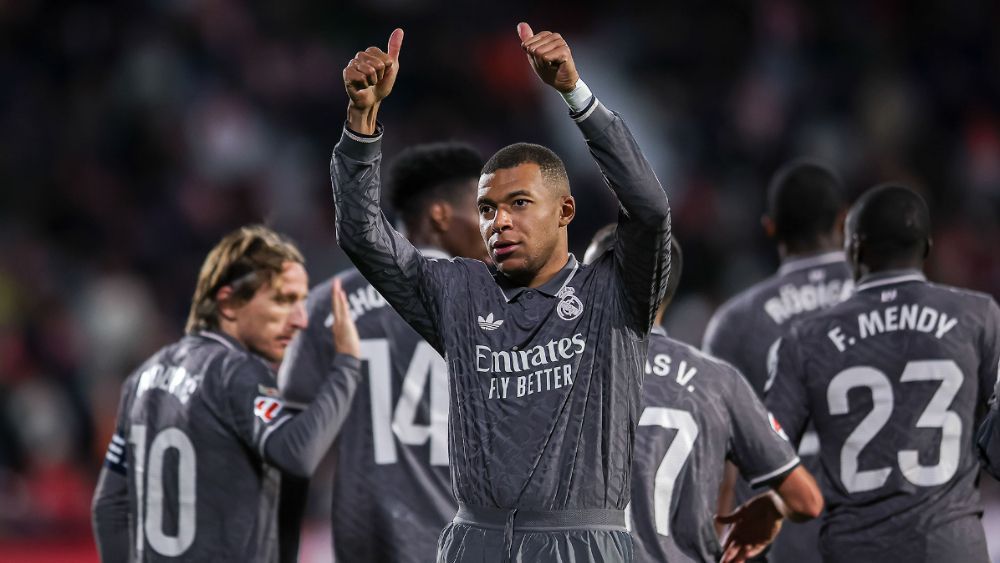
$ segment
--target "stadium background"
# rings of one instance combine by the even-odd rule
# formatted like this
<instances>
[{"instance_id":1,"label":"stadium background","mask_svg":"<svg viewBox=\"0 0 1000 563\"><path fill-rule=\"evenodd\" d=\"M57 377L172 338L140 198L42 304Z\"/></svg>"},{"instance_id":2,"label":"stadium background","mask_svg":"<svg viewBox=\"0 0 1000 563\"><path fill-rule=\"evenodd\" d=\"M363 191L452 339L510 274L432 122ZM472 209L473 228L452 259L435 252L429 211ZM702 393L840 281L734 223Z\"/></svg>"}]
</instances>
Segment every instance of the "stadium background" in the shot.
<instances>
[{"instance_id":1,"label":"stadium background","mask_svg":"<svg viewBox=\"0 0 1000 563\"><path fill-rule=\"evenodd\" d=\"M824 159L842 175L851 197L878 181L897 179L921 189L931 204L936 244L928 271L932 279L1000 295L1000 14L998 2L958 0L917 5L901 0L840 0L803 6L793 0L550 4L374 0L367 2L188 0L65 2L0 0L0 561L90 561L89 500L113 421L120 382L142 358L180 334L200 260L220 235L243 223L263 221L293 236L303 248L314 283L349 265L335 244L327 161L345 115L340 71L356 50L385 41L394 25L407 29L399 83L382 111L389 157L410 143L453 138L470 141L486 155L509 142L525 140L547 144L565 157L579 205L570 245L579 256L595 229L614 218L614 205L557 95L542 90L517 48L516 21L565 34L583 75L602 100L625 115L672 198L675 230L687 254L680 297L667 316L672 334L698 344L708 316L723 299L773 271L778 258L759 227L767 178L786 159L804 154ZM993 558L1000 562L1000 485L985 477ZM309 552L327 552L322 516L315 518L306 545Z\"/></svg>"}]
</instances>

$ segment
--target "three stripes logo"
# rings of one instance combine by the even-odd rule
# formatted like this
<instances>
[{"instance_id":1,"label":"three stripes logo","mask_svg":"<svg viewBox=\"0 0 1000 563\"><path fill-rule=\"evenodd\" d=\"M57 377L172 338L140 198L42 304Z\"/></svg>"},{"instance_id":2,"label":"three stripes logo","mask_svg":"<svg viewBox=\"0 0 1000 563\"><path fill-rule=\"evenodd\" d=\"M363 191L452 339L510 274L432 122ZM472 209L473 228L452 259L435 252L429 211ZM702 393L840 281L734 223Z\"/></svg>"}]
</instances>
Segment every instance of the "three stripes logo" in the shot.
<instances>
[{"instance_id":1,"label":"three stripes logo","mask_svg":"<svg viewBox=\"0 0 1000 563\"><path fill-rule=\"evenodd\" d=\"M489 313L486 317L478 316L478 323L481 329L487 331L491 331L496 330L500 328L504 322L502 319L499 319L494 321L494 317L493 313Z\"/></svg>"}]
</instances>

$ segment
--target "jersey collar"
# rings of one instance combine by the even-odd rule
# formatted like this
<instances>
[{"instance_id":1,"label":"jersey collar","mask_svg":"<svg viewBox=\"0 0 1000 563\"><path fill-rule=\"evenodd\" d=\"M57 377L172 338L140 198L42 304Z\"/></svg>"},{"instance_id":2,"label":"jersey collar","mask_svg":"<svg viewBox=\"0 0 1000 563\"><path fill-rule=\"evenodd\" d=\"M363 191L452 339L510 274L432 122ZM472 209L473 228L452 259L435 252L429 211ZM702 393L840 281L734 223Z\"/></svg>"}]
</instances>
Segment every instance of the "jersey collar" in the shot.
<instances>
[{"instance_id":1,"label":"jersey collar","mask_svg":"<svg viewBox=\"0 0 1000 563\"><path fill-rule=\"evenodd\" d=\"M200 337L214 341L232 350L244 351L245 349L236 339L224 333L217 331L202 330L196 334Z\"/></svg>"},{"instance_id":2,"label":"jersey collar","mask_svg":"<svg viewBox=\"0 0 1000 563\"><path fill-rule=\"evenodd\" d=\"M663 326L658 324L654 324L654 325L651 329L650 334L656 335L664 337L668 337L668 333Z\"/></svg>"},{"instance_id":3,"label":"jersey collar","mask_svg":"<svg viewBox=\"0 0 1000 563\"><path fill-rule=\"evenodd\" d=\"M816 267L829 264L846 261L846 257L843 251L832 251L819 254L804 256L793 256L783 261L778 271L778 275L785 275L792 272Z\"/></svg>"},{"instance_id":4,"label":"jersey collar","mask_svg":"<svg viewBox=\"0 0 1000 563\"><path fill-rule=\"evenodd\" d=\"M534 289L539 292L550 297L556 297L563 288L568 284L575 274L579 267L579 263L571 252L569 258L566 264L557 275L543 285L536 288L532 288L514 285L510 280L498 272L495 272L494 277L499 287L507 302L511 302L527 290Z\"/></svg>"},{"instance_id":5,"label":"jersey collar","mask_svg":"<svg viewBox=\"0 0 1000 563\"><path fill-rule=\"evenodd\" d=\"M865 275L858 282L856 286L856 291L862 291L870 289L910 282L927 282L925 275L919 269L899 269L897 270L891 270Z\"/></svg>"},{"instance_id":6,"label":"jersey collar","mask_svg":"<svg viewBox=\"0 0 1000 563\"><path fill-rule=\"evenodd\" d=\"M418 248L418 252L423 256L427 258L434 259L450 260L452 258L449 254L438 248L432 247L422 247Z\"/></svg>"}]
</instances>

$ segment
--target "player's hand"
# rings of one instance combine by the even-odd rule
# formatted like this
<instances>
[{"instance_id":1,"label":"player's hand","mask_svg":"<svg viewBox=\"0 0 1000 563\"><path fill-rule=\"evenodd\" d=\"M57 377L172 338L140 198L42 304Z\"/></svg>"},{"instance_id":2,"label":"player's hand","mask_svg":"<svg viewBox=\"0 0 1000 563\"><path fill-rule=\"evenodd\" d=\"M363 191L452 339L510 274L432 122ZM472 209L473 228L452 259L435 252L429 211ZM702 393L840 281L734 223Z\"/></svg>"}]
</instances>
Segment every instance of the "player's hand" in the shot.
<instances>
[{"instance_id":1,"label":"player's hand","mask_svg":"<svg viewBox=\"0 0 1000 563\"><path fill-rule=\"evenodd\" d=\"M529 61L537 74L543 82L563 93L569 93L574 89L579 78L572 55L567 43L559 34L546 31L535 34L527 23L518 23L517 29L521 42L522 49L526 52Z\"/></svg>"},{"instance_id":2,"label":"player's hand","mask_svg":"<svg viewBox=\"0 0 1000 563\"><path fill-rule=\"evenodd\" d=\"M346 295L342 288L340 279L335 278L331 288L332 299L333 319L332 330L335 347L338 354L345 354L360 358L360 341L356 326L351 316Z\"/></svg>"},{"instance_id":3,"label":"player's hand","mask_svg":"<svg viewBox=\"0 0 1000 563\"><path fill-rule=\"evenodd\" d=\"M716 516L716 523L732 525L723 543L723 556L720 563L741 563L760 554L774 539L780 530L783 518L770 493L766 493L753 498L730 514Z\"/></svg>"},{"instance_id":4,"label":"player's hand","mask_svg":"<svg viewBox=\"0 0 1000 563\"><path fill-rule=\"evenodd\" d=\"M350 127L360 133L370 134L374 132L375 114L379 105L391 92L399 71L399 56L404 34L402 29L397 28L391 33L386 51L372 45L364 51L359 51L343 70L345 88L350 99L348 110L348 118Z\"/></svg>"}]
</instances>

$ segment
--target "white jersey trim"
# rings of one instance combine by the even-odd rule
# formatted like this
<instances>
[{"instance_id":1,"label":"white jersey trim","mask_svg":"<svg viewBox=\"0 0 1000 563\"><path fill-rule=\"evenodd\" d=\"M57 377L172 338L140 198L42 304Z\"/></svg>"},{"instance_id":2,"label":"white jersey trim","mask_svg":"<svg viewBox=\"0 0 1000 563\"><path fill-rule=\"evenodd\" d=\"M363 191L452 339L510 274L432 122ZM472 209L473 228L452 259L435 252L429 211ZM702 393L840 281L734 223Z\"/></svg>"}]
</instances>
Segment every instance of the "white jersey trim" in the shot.
<instances>
[{"instance_id":1,"label":"white jersey trim","mask_svg":"<svg viewBox=\"0 0 1000 563\"><path fill-rule=\"evenodd\" d=\"M873 288L908 282L926 282L926 277L922 274L907 274L886 278L877 279L859 284L855 288L856 291L861 291Z\"/></svg>"},{"instance_id":2,"label":"white jersey trim","mask_svg":"<svg viewBox=\"0 0 1000 563\"><path fill-rule=\"evenodd\" d=\"M802 462L796 454L792 460L779 468L766 474L748 480L749 484L754 487L775 477L783 473L788 471Z\"/></svg>"}]
</instances>

